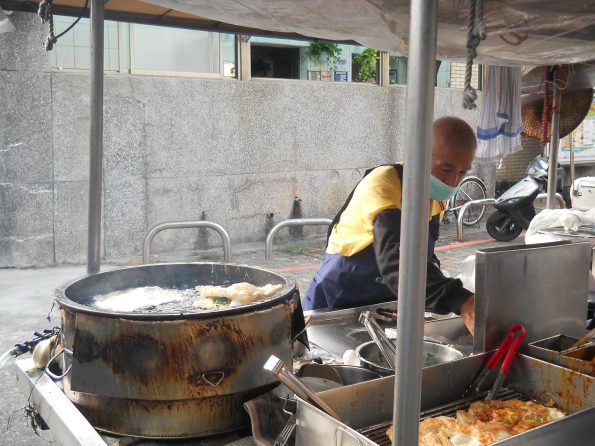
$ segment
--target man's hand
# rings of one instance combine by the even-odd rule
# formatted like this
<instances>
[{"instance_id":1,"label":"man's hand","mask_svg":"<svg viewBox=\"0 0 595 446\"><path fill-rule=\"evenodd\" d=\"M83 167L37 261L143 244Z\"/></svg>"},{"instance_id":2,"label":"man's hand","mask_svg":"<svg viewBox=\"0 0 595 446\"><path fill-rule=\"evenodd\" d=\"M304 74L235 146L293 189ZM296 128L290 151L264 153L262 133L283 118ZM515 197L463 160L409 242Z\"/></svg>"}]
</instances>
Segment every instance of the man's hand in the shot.
<instances>
[{"instance_id":1,"label":"man's hand","mask_svg":"<svg viewBox=\"0 0 595 446\"><path fill-rule=\"evenodd\" d=\"M473 295L467 299L463 304L460 309L460 315L464 321L465 325L472 335L474 334L475 307L475 296Z\"/></svg>"}]
</instances>

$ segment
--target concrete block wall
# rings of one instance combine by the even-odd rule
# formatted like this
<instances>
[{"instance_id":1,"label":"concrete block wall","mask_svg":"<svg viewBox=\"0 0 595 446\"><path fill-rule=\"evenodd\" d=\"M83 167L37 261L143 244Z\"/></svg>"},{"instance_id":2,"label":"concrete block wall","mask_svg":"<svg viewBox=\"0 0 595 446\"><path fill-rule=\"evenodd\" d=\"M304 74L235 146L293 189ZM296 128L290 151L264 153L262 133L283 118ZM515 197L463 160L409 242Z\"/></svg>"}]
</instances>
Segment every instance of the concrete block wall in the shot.
<instances>
[{"instance_id":1,"label":"concrete block wall","mask_svg":"<svg viewBox=\"0 0 595 446\"><path fill-rule=\"evenodd\" d=\"M466 69L466 65L462 63L454 63L454 62L450 64L450 88L464 88L465 75ZM472 74L471 85L476 89L478 85L478 65L473 65L472 70Z\"/></svg>"},{"instance_id":2,"label":"concrete block wall","mask_svg":"<svg viewBox=\"0 0 595 446\"><path fill-rule=\"evenodd\" d=\"M305 217L332 217L366 168L401 159L404 148L405 87L396 86L381 88L373 85L275 80L237 80L118 75L105 76L103 235L102 258L110 260L141 256L143 238L149 228L164 221L198 219L203 211L209 219L227 228L233 243L264 240L267 213L274 213L276 222L289 217L294 197L301 197ZM87 72L49 71L48 57L39 47L45 36L34 15L16 14L10 17L19 31L0 35L0 253L0 267L38 266L59 263L83 263L86 257L89 121L89 77ZM193 249L200 243L198 230L163 231L154 241L153 253ZM459 115L475 126L478 112L463 110L460 90L436 89L436 116ZM220 243L215 234L209 234L209 244Z\"/></svg>"}]
</instances>

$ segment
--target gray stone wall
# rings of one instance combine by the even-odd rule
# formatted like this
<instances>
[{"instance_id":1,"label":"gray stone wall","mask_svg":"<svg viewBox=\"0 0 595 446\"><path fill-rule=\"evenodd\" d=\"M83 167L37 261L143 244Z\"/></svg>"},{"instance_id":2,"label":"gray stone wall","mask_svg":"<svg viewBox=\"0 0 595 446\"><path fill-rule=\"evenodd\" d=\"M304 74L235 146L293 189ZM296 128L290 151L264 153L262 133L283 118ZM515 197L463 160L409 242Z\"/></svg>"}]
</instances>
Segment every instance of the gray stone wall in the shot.
<instances>
[{"instance_id":1,"label":"gray stone wall","mask_svg":"<svg viewBox=\"0 0 595 446\"><path fill-rule=\"evenodd\" d=\"M263 240L267 213L274 213L276 222L289 217L294 196L301 198L305 217L332 217L366 168L400 159L403 153L405 89L401 87L382 88L367 84L344 84L255 79L250 81L120 75L105 76L104 188L103 203L103 259L116 259L141 256L143 235L154 225L164 221L206 218L225 226L233 243ZM18 32L0 35L0 268L86 261L89 113L89 73L50 71L47 56L40 48L44 33L34 16L18 13L11 16ZM201 244L197 230L163 231L154 241L153 252L191 249ZM436 89L436 115L459 115L474 125L478 115L463 110L461 90ZM210 234L208 243L219 244L216 234Z\"/></svg>"}]
</instances>

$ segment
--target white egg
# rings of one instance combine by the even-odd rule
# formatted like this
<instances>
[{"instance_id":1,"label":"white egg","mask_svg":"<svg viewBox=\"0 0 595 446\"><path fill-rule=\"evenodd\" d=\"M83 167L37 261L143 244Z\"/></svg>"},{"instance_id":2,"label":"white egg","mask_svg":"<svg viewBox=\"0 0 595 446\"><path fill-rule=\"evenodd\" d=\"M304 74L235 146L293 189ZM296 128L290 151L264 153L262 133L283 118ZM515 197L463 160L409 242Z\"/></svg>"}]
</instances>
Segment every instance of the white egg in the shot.
<instances>
[{"instance_id":1,"label":"white egg","mask_svg":"<svg viewBox=\"0 0 595 446\"><path fill-rule=\"evenodd\" d=\"M351 350L346 350L343 355L343 363L347 365L357 366L361 366L360 361L355 351L350 349Z\"/></svg>"}]
</instances>

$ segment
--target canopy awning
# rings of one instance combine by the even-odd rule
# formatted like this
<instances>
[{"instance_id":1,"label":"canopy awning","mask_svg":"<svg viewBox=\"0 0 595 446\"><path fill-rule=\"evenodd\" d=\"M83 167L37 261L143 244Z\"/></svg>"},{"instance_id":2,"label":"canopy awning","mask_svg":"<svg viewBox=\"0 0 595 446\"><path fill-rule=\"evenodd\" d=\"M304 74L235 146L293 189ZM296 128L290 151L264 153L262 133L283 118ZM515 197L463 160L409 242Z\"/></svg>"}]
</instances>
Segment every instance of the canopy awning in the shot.
<instances>
[{"instance_id":1,"label":"canopy awning","mask_svg":"<svg viewBox=\"0 0 595 446\"><path fill-rule=\"evenodd\" d=\"M301 35L288 31L278 32L265 29L252 28L244 24L232 24L173 9L167 5L161 6L137 0L107 0L105 6L105 19L109 20L160 26L166 26L237 34L299 39L311 39L311 37ZM53 0L53 14L76 17L80 16L86 0ZM6 10L37 13L39 0L0 0L0 7ZM84 12L83 17L89 17L89 9ZM347 43L356 43L352 41Z\"/></svg>"},{"instance_id":2,"label":"canopy awning","mask_svg":"<svg viewBox=\"0 0 595 446\"><path fill-rule=\"evenodd\" d=\"M135 0L107 0L105 7L107 19L255 35L267 35L285 37L330 40L345 42L353 41L378 50L393 50L407 55L410 17L410 0L216 0L152 0L148 3ZM506 65L542 65L578 63L595 60L595 0L570 1L550 0L484 0L484 15L489 37L478 48L478 63ZM468 0L440 0L439 4L437 58L445 60L463 60L466 56L468 17ZM53 0L56 14L78 15L85 4L85 0ZM38 2L26 0L0 0L0 6L7 9L34 11Z\"/></svg>"}]
</instances>

